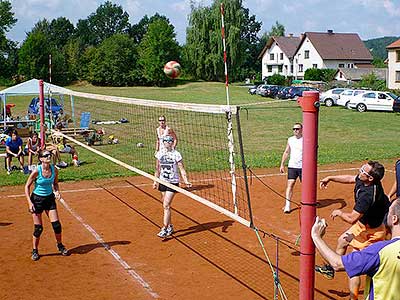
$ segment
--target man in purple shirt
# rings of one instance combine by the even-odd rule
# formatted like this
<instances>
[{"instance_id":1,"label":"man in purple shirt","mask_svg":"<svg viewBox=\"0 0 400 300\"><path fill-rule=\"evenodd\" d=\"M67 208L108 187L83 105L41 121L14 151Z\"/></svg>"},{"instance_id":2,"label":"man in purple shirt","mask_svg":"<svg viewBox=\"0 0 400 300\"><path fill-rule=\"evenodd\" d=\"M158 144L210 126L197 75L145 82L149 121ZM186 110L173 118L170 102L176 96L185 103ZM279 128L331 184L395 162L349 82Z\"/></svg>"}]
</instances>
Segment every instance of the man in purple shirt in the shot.
<instances>
[{"instance_id":1,"label":"man in purple shirt","mask_svg":"<svg viewBox=\"0 0 400 300\"><path fill-rule=\"evenodd\" d=\"M383 241L377 242L359 251L355 251L349 254L341 256L331 249L323 239L327 225L325 219L317 218L311 230L311 235L315 245L321 255L336 271L345 270L350 279L355 276L367 275L366 285L364 289L364 299L373 300L394 300L399 299L400 283L400 197L392 202L387 217L387 223L392 233L392 239ZM349 236L348 243L350 243L352 237Z\"/></svg>"}]
</instances>

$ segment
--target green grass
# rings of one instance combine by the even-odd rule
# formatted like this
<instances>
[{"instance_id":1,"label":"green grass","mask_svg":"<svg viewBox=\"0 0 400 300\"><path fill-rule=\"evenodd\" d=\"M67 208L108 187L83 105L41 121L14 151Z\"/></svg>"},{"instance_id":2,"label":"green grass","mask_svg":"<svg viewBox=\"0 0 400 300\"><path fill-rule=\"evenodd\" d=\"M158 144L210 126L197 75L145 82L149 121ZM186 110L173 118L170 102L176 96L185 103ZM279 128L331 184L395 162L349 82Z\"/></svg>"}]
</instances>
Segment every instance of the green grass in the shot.
<instances>
[{"instance_id":1,"label":"green grass","mask_svg":"<svg viewBox=\"0 0 400 300\"><path fill-rule=\"evenodd\" d=\"M400 119L400 114L395 113L375 112L360 113L339 107L333 107L329 108L321 106L319 116L319 137L318 164L342 163L372 159L390 162L399 155L398 144L398 132L397 125ZM284 102L272 104L270 99L248 94L246 88L239 85L231 85L229 88L231 105L240 105L246 109L241 109L241 122L247 166L254 168L269 167L278 167L286 143L287 137L291 135L293 122L302 121L302 112L296 101ZM90 85L77 85L68 88L82 92L167 101L215 104L226 104L225 87L224 83L206 82L192 82L178 81L176 86L163 88L151 87L94 87ZM60 180L64 181L103 178L132 175L132 173L112 164L84 149L78 147L80 154L80 159L86 163L79 168L69 167L60 171ZM23 96L8 99L8 103L15 103L14 115L24 116L31 97ZM24 184L26 176L15 173L8 177L2 167L0 174L1 181L0 186L7 185ZM97 146L100 151L109 152L119 152L122 156L133 150L110 145ZM146 124L152 128L157 126L155 117L151 116ZM210 167L200 163L193 166L191 170L199 170ZM260 106L245 106L257 102L264 102L268 104ZM183 132L185 128L179 128L178 137L185 137ZM152 137L148 136L145 144L153 144ZM137 129L139 137L131 137L140 141L140 129ZM68 156L62 155L65 160L71 160ZM185 143L179 145L185 148ZM220 155L217 150L214 155ZM193 159L187 154L186 158ZM140 159L136 164L141 164ZM152 160L151 156L146 156Z\"/></svg>"}]
</instances>

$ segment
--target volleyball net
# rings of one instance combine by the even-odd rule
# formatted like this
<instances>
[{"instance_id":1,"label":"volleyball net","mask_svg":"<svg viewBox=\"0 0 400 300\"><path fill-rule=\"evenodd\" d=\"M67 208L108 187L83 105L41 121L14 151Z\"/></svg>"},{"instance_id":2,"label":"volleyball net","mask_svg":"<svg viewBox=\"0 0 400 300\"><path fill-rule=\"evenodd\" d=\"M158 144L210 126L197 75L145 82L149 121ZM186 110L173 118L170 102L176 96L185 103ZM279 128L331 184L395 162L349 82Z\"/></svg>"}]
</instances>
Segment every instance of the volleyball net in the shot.
<instances>
[{"instance_id":1,"label":"volleyball net","mask_svg":"<svg viewBox=\"0 0 400 300\"><path fill-rule=\"evenodd\" d=\"M64 115L59 118L63 124L59 130L53 130L54 134L64 137L88 150L140 175L163 184L230 217L248 227L252 227L252 216L240 127L240 108L235 106L193 104L139 99L84 93L71 91L71 101L64 101ZM193 187L184 189L171 185L153 176L155 169L155 155L157 136L156 129L159 125L158 118L165 115L167 126L173 130L177 137L177 149L182 155L185 168Z\"/></svg>"}]
</instances>

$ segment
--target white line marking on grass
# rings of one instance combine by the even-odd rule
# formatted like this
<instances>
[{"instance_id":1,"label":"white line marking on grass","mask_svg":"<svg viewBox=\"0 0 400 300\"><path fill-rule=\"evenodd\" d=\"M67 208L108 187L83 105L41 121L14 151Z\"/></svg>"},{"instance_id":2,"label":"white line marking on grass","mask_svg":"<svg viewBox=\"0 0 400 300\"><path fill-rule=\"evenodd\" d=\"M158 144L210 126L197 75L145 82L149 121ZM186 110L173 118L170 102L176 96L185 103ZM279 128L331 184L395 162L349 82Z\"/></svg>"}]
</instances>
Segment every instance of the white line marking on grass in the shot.
<instances>
[{"instance_id":1,"label":"white line marking on grass","mask_svg":"<svg viewBox=\"0 0 400 300\"><path fill-rule=\"evenodd\" d=\"M123 260L119 254L109 246L95 230L89 225L76 213L72 209L62 198L59 201L70 213L73 216L90 232L93 236L114 258L127 272L134 280L138 283L154 298L159 298L158 294L154 292L148 283L137 273L130 266L127 262Z\"/></svg>"}]
</instances>

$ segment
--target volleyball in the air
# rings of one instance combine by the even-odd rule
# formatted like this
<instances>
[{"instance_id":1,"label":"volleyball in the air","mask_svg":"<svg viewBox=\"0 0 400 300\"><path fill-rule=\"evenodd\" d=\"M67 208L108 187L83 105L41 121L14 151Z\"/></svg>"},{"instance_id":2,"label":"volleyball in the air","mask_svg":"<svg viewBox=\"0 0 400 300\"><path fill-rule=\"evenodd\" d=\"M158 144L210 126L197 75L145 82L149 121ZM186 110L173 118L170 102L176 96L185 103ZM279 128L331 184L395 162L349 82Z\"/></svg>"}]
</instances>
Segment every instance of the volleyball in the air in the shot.
<instances>
[{"instance_id":1,"label":"volleyball in the air","mask_svg":"<svg viewBox=\"0 0 400 300\"><path fill-rule=\"evenodd\" d=\"M174 61L170 61L164 65L164 72L168 78L174 79L180 76L181 70L181 66L178 62Z\"/></svg>"}]
</instances>

